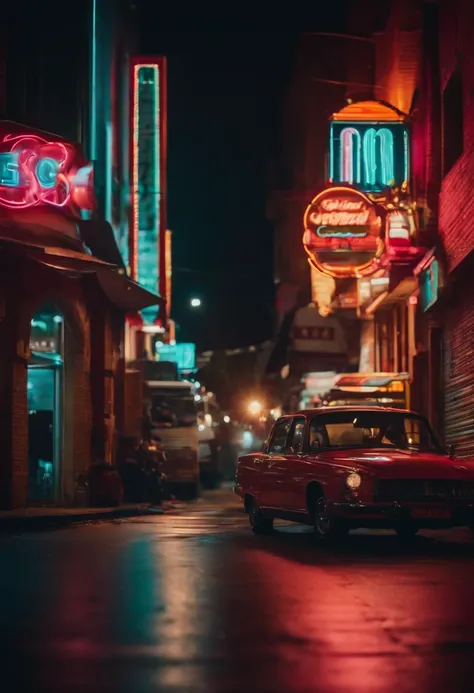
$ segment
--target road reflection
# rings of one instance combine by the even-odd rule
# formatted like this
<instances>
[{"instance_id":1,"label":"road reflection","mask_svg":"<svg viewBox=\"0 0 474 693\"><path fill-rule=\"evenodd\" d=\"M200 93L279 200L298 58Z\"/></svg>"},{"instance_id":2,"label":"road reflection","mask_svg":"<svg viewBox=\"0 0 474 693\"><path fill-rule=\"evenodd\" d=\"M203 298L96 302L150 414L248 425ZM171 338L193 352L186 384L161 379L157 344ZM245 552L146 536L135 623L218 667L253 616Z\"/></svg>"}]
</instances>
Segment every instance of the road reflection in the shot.
<instances>
[{"instance_id":1,"label":"road reflection","mask_svg":"<svg viewBox=\"0 0 474 693\"><path fill-rule=\"evenodd\" d=\"M240 693L254 687L260 693L304 691L384 693L390 691L426 693L470 690L474 665L474 604L471 574L474 563L474 544L466 533L448 541L442 535L420 536L407 546L391 533L357 533L339 548L316 547L309 529L282 524L271 537L253 536L240 513L224 533L218 516L205 508L198 521L195 515L182 515L176 537L169 530L178 519L170 517L148 522L106 525L12 539L1 544L2 654L7 656L6 670L22 689L87 693L168 691ZM181 534L188 521L190 533Z\"/></svg>"}]
</instances>

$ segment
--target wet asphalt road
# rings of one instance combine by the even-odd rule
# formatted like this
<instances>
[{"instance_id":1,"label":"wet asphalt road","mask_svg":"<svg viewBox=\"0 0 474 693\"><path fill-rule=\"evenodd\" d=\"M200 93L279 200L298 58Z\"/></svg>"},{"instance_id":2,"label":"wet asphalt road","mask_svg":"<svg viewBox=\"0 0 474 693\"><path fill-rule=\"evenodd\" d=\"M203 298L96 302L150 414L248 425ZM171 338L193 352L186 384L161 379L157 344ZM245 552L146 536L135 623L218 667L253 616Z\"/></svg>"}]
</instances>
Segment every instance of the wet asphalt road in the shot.
<instances>
[{"instance_id":1,"label":"wet asphalt road","mask_svg":"<svg viewBox=\"0 0 474 693\"><path fill-rule=\"evenodd\" d=\"M228 490L208 493L204 500L184 507L179 514L81 526L60 531L0 537L0 654L2 666L2 690L97 693L197 692L215 693L284 692L443 693L474 690L474 542L464 530L423 534L408 548L392 533L356 533L343 549L315 549L309 529L282 524L272 537L255 537L247 528L247 522Z\"/></svg>"}]
</instances>

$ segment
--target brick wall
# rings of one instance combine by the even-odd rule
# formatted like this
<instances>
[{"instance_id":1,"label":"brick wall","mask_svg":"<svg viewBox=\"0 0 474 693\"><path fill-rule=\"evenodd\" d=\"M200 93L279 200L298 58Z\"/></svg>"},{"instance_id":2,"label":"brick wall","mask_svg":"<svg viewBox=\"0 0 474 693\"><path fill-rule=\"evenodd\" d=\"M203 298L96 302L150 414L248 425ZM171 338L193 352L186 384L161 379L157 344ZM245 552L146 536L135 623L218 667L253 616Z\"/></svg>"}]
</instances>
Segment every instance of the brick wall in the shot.
<instances>
[{"instance_id":1,"label":"brick wall","mask_svg":"<svg viewBox=\"0 0 474 693\"><path fill-rule=\"evenodd\" d=\"M376 98L386 101L405 113L410 113L414 93L418 83L421 54L421 0L395 0L392 4L390 15L385 29L376 36Z\"/></svg>"},{"instance_id":2,"label":"brick wall","mask_svg":"<svg viewBox=\"0 0 474 693\"><path fill-rule=\"evenodd\" d=\"M104 390L104 353L102 359L102 371L91 372L91 322L82 279L71 279L61 273L18 258L2 256L0 263L0 385L0 508L25 507L28 500L28 412L27 389L28 348L30 332L30 321L36 311L45 305L55 305L65 318L65 346L63 376L64 393L61 501L67 504L73 503L75 482L78 474L86 472L91 462L91 438L93 418L92 382L100 389Z\"/></svg>"},{"instance_id":3,"label":"brick wall","mask_svg":"<svg viewBox=\"0 0 474 693\"><path fill-rule=\"evenodd\" d=\"M474 19L474 4L466 0L443 1L440 5L440 57L441 87L444 89L454 69L459 65L462 72L464 139L464 152L445 177L441 185L439 228L446 252L449 272L453 270L474 248L474 197L472 193L472 183L474 176L474 55L472 49L472 27Z\"/></svg>"}]
</instances>

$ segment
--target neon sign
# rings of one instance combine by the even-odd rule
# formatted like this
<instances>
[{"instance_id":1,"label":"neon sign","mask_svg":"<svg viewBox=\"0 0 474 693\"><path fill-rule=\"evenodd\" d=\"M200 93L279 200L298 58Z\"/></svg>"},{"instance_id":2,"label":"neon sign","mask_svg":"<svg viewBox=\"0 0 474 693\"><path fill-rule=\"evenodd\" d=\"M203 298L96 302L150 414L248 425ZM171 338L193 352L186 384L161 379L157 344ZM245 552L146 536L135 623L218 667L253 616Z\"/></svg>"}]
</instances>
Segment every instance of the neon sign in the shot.
<instances>
[{"instance_id":1,"label":"neon sign","mask_svg":"<svg viewBox=\"0 0 474 693\"><path fill-rule=\"evenodd\" d=\"M132 65L132 78L131 113L132 133L130 159L131 163L131 229L129 261L132 277L153 294L158 292L161 278L161 268L166 269L164 226L165 221L163 205L164 169L163 157L164 145L163 111L164 59L160 57L153 58L136 58ZM156 315L156 307L141 311L146 322L152 322Z\"/></svg>"},{"instance_id":2,"label":"neon sign","mask_svg":"<svg viewBox=\"0 0 474 693\"><path fill-rule=\"evenodd\" d=\"M303 244L312 268L330 276L338 278L349 277L360 277L372 273L377 267L378 261L384 249L384 244L381 236L382 224L381 217L377 214L375 205L366 195L352 188L339 186L326 189L315 197L306 210L304 217L304 229Z\"/></svg>"},{"instance_id":3,"label":"neon sign","mask_svg":"<svg viewBox=\"0 0 474 693\"><path fill-rule=\"evenodd\" d=\"M73 145L60 141L51 141L37 134L1 134L2 127L0 125L0 206L12 209L23 209L41 205L63 208L67 206L90 210L94 208L93 182L93 171L91 166L83 166L77 151ZM17 130L23 129L16 125Z\"/></svg>"},{"instance_id":4,"label":"neon sign","mask_svg":"<svg viewBox=\"0 0 474 693\"><path fill-rule=\"evenodd\" d=\"M420 301L423 312L426 312L429 308L435 304L438 299L440 286L439 273L439 264L437 260L433 259L427 268L421 272L419 276L420 292Z\"/></svg>"},{"instance_id":5,"label":"neon sign","mask_svg":"<svg viewBox=\"0 0 474 693\"><path fill-rule=\"evenodd\" d=\"M388 187L402 185L409 180L409 137L404 115L392 107L378 102L362 102L349 105L333 116L330 128L330 182L354 185L367 192L379 192Z\"/></svg>"}]
</instances>

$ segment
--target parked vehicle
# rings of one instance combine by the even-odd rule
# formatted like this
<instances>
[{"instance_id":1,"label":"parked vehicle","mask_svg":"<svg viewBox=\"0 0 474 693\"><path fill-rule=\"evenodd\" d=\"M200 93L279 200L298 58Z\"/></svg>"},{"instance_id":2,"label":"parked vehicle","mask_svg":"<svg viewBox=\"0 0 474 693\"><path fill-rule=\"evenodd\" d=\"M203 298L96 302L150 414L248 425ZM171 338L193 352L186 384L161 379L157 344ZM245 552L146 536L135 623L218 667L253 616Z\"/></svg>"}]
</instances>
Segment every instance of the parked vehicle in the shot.
<instances>
[{"instance_id":1,"label":"parked vehicle","mask_svg":"<svg viewBox=\"0 0 474 693\"><path fill-rule=\"evenodd\" d=\"M474 463L455 461L453 450L449 453L444 449L427 421L412 411L359 406L306 410L282 417L276 422L262 452L241 456L238 463L235 491L242 498L254 533L263 533L271 530L275 517L313 525L315 533L321 539L339 538L354 528L393 528L402 538L412 537L419 529L458 526L474 527Z\"/></svg>"},{"instance_id":2,"label":"parked vehicle","mask_svg":"<svg viewBox=\"0 0 474 693\"><path fill-rule=\"evenodd\" d=\"M145 384L145 395L146 415L149 421L150 436L152 440L160 441L165 453L165 459L163 463L163 472L166 477L166 488L177 497L189 500L195 499L199 494L199 467L198 456L199 446L198 437L197 414L194 396L194 387L192 383L184 381L158 381L148 380Z\"/></svg>"},{"instance_id":3,"label":"parked vehicle","mask_svg":"<svg viewBox=\"0 0 474 693\"><path fill-rule=\"evenodd\" d=\"M219 464L219 454L220 450L219 429L221 414L219 407L208 394L204 393L197 399L198 421L199 457L200 476L203 486L210 488L215 488L220 484L221 478L221 472Z\"/></svg>"}]
</instances>

